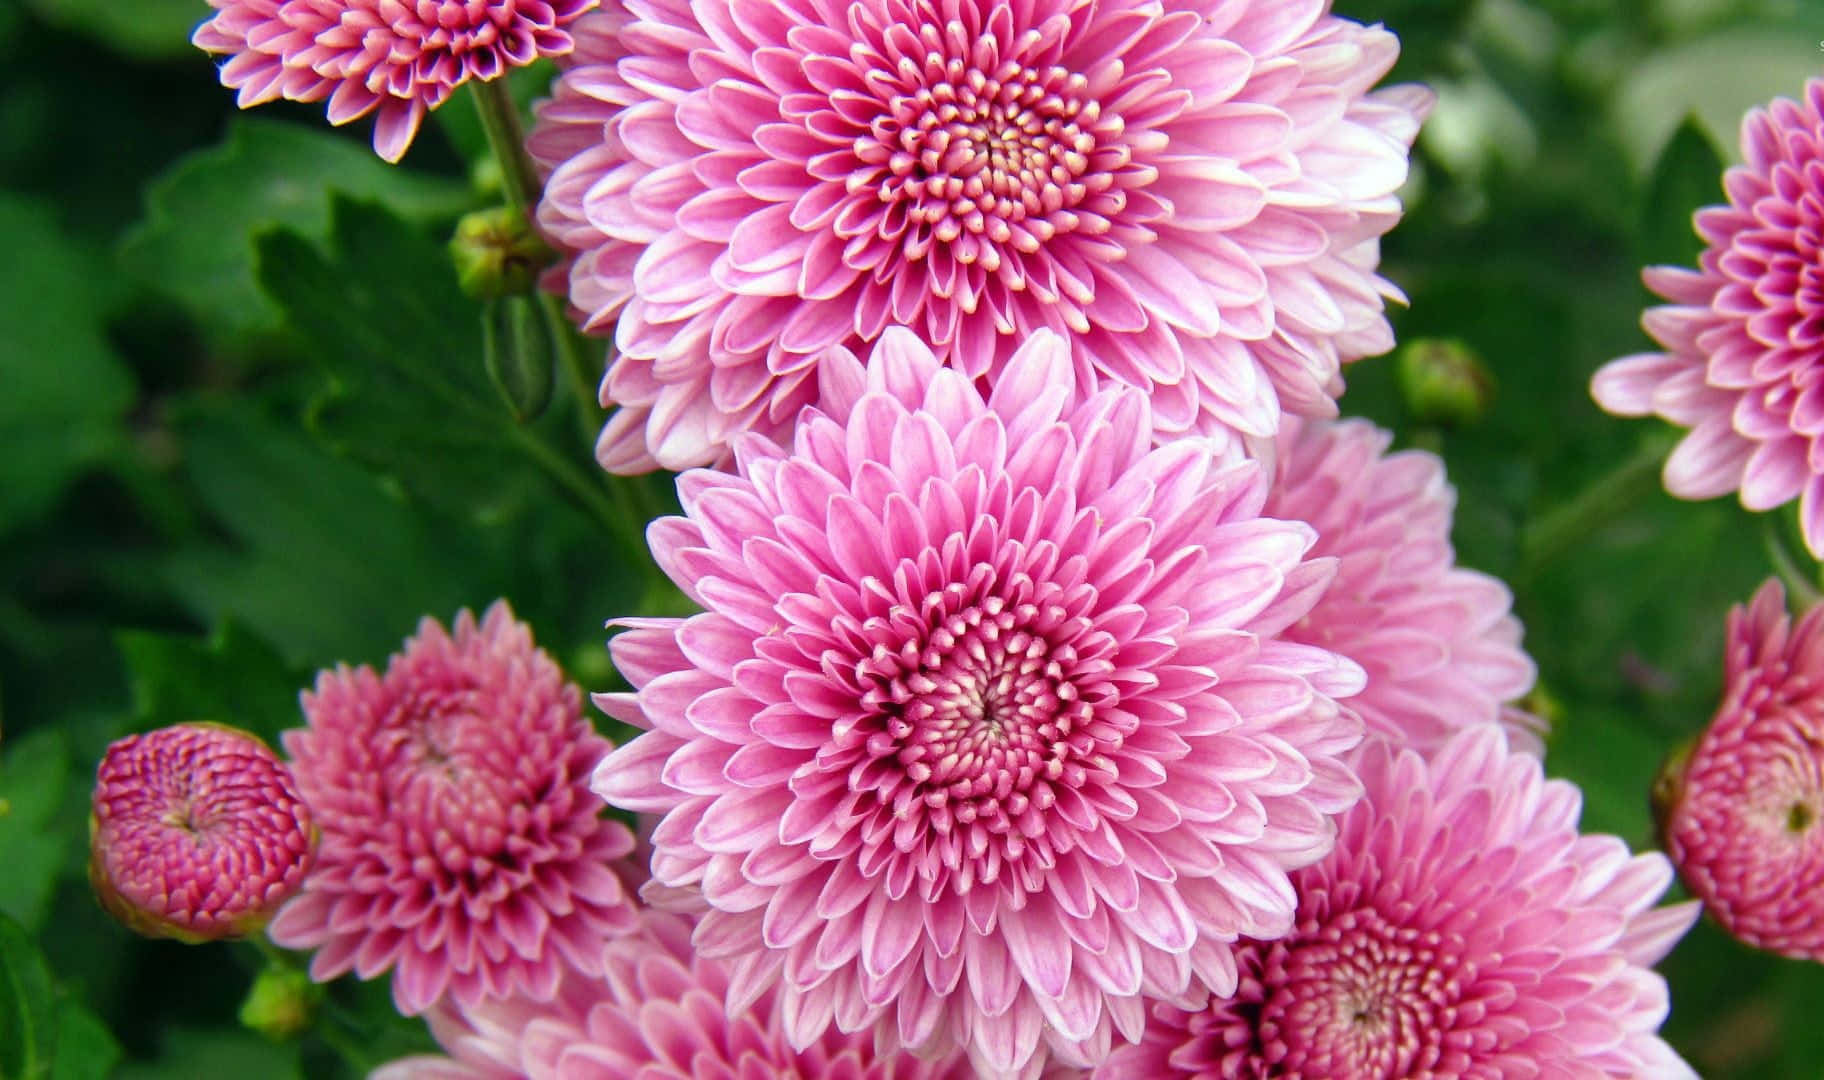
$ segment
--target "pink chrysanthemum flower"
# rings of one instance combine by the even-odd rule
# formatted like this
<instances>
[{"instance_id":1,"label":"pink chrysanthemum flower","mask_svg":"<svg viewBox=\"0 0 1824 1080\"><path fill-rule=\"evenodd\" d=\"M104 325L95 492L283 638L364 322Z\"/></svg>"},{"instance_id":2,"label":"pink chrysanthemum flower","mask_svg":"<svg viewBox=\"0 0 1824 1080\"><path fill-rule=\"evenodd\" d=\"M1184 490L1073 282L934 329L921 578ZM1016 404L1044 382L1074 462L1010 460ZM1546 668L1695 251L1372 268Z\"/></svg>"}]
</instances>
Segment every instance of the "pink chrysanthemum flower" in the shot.
<instances>
[{"instance_id":1,"label":"pink chrysanthemum flower","mask_svg":"<svg viewBox=\"0 0 1824 1080\"><path fill-rule=\"evenodd\" d=\"M374 150L388 162L398 162L410 145L425 114L443 103L456 87L471 79L491 80L543 57L562 56L573 47L567 26L598 5L598 0L207 0L217 13L196 29L191 41L206 52L229 56L220 73L222 85L237 89L241 109L281 98L305 103L328 99L328 120L339 126L375 112Z\"/></svg>"},{"instance_id":2,"label":"pink chrysanthemum flower","mask_svg":"<svg viewBox=\"0 0 1824 1080\"><path fill-rule=\"evenodd\" d=\"M1518 723L1526 714L1502 706L1530 690L1537 670L1520 646L1521 627L1510 613L1512 595L1498 579L1456 566L1449 538L1456 496L1436 455L1417 450L1386 454L1392 436L1365 421L1309 422L1289 420L1277 441L1275 481L1264 512L1273 517L1305 521L1318 532L1312 555L1337 557L1337 575L1308 614L1285 632L1289 639L1329 648L1361 664L1368 676L1367 687L1348 704L1365 719L1369 731L1428 753L1460 727L1502 722L1519 745L1537 753L1543 749L1535 727Z\"/></svg>"},{"instance_id":3,"label":"pink chrysanthemum flower","mask_svg":"<svg viewBox=\"0 0 1824 1080\"><path fill-rule=\"evenodd\" d=\"M1335 815L1359 795L1343 756L1360 738L1359 722L1331 699L1360 690L1361 670L1344 658L1276 636L1306 611L1333 567L1307 558L1309 526L1259 517L1267 482L1255 463L1223 464L1194 437L1154 450L1146 396L1117 383L1077 401L1068 342L1042 330L1012 357L988 399L905 329L885 332L864 370L846 353L823 359L822 409L806 412L789 451L753 433L734 440L736 475L693 470L678 481L686 517L660 519L648 533L660 566L706 613L684 619L630 620L611 651L636 692L597 696L604 710L650 730L616 751L596 773L595 788L617 805L665 816L654 832L653 876L661 887L695 889L708 909L694 936L704 954L727 958L740 1003L777 982L787 1035L807 1046L831 1023L853 1033L884 1019L904 1046L964 1045L986 1076L1034 1074L1050 1051L1076 1065L1105 1056L1115 1027L1132 1040L1144 1024L1139 993L1193 1003L1235 987L1232 940L1287 931L1295 902L1286 875L1330 850Z\"/></svg>"},{"instance_id":4,"label":"pink chrysanthemum flower","mask_svg":"<svg viewBox=\"0 0 1824 1080\"><path fill-rule=\"evenodd\" d=\"M1544 779L1536 756L1511 752L1495 728L1480 724L1451 736L1430 760L1375 738L1360 756L1366 796L1343 820L1334 855L1294 876L1299 899L1297 928L1278 942L1243 944L1239 993L1193 1013L1157 1004L1141 1044L1120 1049L1095 1075L1100 1080L1206 1080L1575 1077L1669 1080L1697 1076L1655 1033L1668 1012L1668 988L1649 967L1667 953L1698 916L1697 904L1653 907L1672 879L1671 866L1659 853L1632 856L1616 837L1577 834L1580 794L1570 782Z\"/></svg>"},{"instance_id":5,"label":"pink chrysanthemum flower","mask_svg":"<svg viewBox=\"0 0 1824 1080\"><path fill-rule=\"evenodd\" d=\"M844 1035L832 1030L802 1050L794 1049L784 1036L781 1010L769 993L731 1015L727 1005L732 983L726 967L693 951L689 922L675 915L647 910L640 933L607 943L600 979L567 974L553 1000L541 1003L515 998L464 1009L442 1005L427 1015L434 1035L449 1057L423 1056L399 1060L374 1072L370 1080L558 1080L564 1078L691 1080L719 1077L761 1080L965 1080L970 1075L958 1059L924 1060L901 1051L877 1050L871 1034Z\"/></svg>"},{"instance_id":6,"label":"pink chrysanthemum flower","mask_svg":"<svg viewBox=\"0 0 1824 1080\"><path fill-rule=\"evenodd\" d=\"M1726 932L1750 945L1794 957L1824 961L1824 678L1824 608L1813 608L1793 627L1778 580L1770 580L1759 590L1746 611L1738 607L1729 616L1725 698L1714 720L1693 746L1673 783L1663 820L1666 845L1686 884Z\"/></svg>"},{"instance_id":7,"label":"pink chrysanthemum flower","mask_svg":"<svg viewBox=\"0 0 1824 1080\"><path fill-rule=\"evenodd\" d=\"M1655 414L1691 430L1665 463L1664 484L1672 494L1691 499L1711 498L1738 489L1743 506L1763 511L1800 498L1803 532L1813 555L1824 555L1824 372L1824 78L1808 82L1802 103L1780 98L1744 117L1741 141L1745 164L1730 168L1722 179L1729 205L1704 209L1695 216L1697 231L1708 245L1697 270L1651 267L1643 273L1649 288L1673 303L1648 310L1642 324L1666 351L1625 357L1603 367L1593 381L1593 396L1608 411L1633 417Z\"/></svg>"},{"instance_id":8,"label":"pink chrysanthemum flower","mask_svg":"<svg viewBox=\"0 0 1824 1080\"><path fill-rule=\"evenodd\" d=\"M1081 390L1112 380L1149 391L1159 432L1274 434L1282 411L1331 416L1341 363L1391 347L1382 303L1398 291L1376 275L1379 237L1397 222L1410 145L1432 96L1413 85L1369 92L1398 56L1394 35L1328 14L1328 0L1239 0L1183 6L1152 0L1051 0L1011 5L969 0L750 0L737 4L631 0L593 20L528 145L551 174L539 220L572 256L568 294L594 331L617 321L617 356L602 385L603 401L620 405L597 446L601 463L617 472L715 463L733 432L752 429L782 440L802 406L817 402L816 356L830 345L861 351L889 325L909 325L968 376L996 378L1017 346L1039 327L1068 335Z\"/></svg>"},{"instance_id":9,"label":"pink chrysanthemum flower","mask_svg":"<svg viewBox=\"0 0 1824 1080\"><path fill-rule=\"evenodd\" d=\"M464 610L449 633L428 616L382 677L367 667L327 670L301 699L310 726L283 735L299 782L324 833L319 860L302 893L274 919L269 936L286 947L316 949L310 972L320 982L352 970L365 980L393 968L393 1000L406 1015L421 1012L447 992L465 1006L518 991L538 1000L552 996L566 966L599 975L600 940L634 924L631 902L609 863L630 853L634 841L627 827L601 815L603 805L587 788L588 777L610 748L582 716L580 695L501 600L479 624Z\"/></svg>"},{"instance_id":10,"label":"pink chrysanthemum flower","mask_svg":"<svg viewBox=\"0 0 1824 1080\"><path fill-rule=\"evenodd\" d=\"M193 722L128 736L110 745L99 765L91 805L91 880L102 906L136 933L194 943L244 935L256 930L301 886L313 860L316 837L311 815L287 766L256 736L224 725Z\"/></svg>"}]
</instances>

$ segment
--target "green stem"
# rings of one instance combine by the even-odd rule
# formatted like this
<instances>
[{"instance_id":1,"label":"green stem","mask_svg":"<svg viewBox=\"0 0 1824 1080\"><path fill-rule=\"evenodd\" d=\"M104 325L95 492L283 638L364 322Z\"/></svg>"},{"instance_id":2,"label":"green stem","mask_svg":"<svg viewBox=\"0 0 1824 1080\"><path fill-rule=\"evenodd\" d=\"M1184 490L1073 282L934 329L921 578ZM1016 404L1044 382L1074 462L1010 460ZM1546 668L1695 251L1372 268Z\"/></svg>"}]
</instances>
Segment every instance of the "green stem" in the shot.
<instances>
[{"instance_id":1,"label":"green stem","mask_svg":"<svg viewBox=\"0 0 1824 1080\"><path fill-rule=\"evenodd\" d=\"M537 202L541 189L535 166L525 149L525 138L518 111L503 77L490 80L470 82L473 99L491 149L501 168L503 185L510 206L528 213Z\"/></svg>"},{"instance_id":2,"label":"green stem","mask_svg":"<svg viewBox=\"0 0 1824 1080\"><path fill-rule=\"evenodd\" d=\"M1528 522L1521 535L1521 557L1518 578L1527 579L1560 556L1586 540L1591 533L1616 518L1658 487L1658 477L1664 461L1676 438L1676 433L1662 432L1646 438L1634 453L1569 501Z\"/></svg>"},{"instance_id":3,"label":"green stem","mask_svg":"<svg viewBox=\"0 0 1824 1080\"><path fill-rule=\"evenodd\" d=\"M596 480L534 433L521 427L515 431L520 448L606 529L618 552L629 567L649 564L650 557L644 538L644 521L635 526L629 513L618 507Z\"/></svg>"},{"instance_id":4,"label":"green stem","mask_svg":"<svg viewBox=\"0 0 1824 1080\"><path fill-rule=\"evenodd\" d=\"M1808 610L1817 605L1824 596L1812 575L1801 567L1811 561L1796 555L1789 541L1784 515L1778 512L1767 517L1764 530L1764 544L1775 573L1785 584L1791 604L1800 610Z\"/></svg>"}]
</instances>

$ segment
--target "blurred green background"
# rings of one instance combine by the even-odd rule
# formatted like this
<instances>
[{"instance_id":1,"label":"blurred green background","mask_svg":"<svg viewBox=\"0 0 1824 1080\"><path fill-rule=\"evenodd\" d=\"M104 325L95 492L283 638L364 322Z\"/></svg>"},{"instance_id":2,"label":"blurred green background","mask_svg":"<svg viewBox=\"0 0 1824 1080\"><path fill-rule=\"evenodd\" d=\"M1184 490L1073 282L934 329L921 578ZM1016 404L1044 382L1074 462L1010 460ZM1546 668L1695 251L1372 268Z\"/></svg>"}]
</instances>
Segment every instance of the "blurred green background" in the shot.
<instances>
[{"instance_id":1,"label":"blurred green background","mask_svg":"<svg viewBox=\"0 0 1824 1080\"><path fill-rule=\"evenodd\" d=\"M672 602L589 459L586 418L568 397L530 429L515 424L484 377L476 309L458 293L442 245L457 214L489 203L479 127L460 97L436 115L398 170L372 157L364 130L330 131L317 107L269 106L242 117L187 34L207 13L200 0L8 0L0 15L0 726L0 1076L102 1077L335 1076L349 1073L322 1036L276 1046L236 1026L235 1010L256 962L250 949L145 943L115 926L92 904L84 878L86 796L95 758L126 731L193 719L226 719L268 735L297 722L296 694L317 669L340 661L380 663L425 612L444 618L506 595L583 686L611 685L600 623L608 615ZM1460 493L1456 536L1462 561L1508 579L1556 715L1547 768L1584 785L1586 827L1651 843L1646 791L1662 757L1705 721L1718 696L1723 612L1752 592L1789 520L1748 515L1731 501L1679 504L1657 487L1667 428L1602 416L1587 397L1588 375L1607 358L1651 347L1638 328L1641 263L1692 260L1691 210L1715 200L1743 108L1798 89L1824 66L1824 8L1791 0L1360 1L1339 13L1389 25L1406 43L1397 77L1431 83L1441 98L1418 146L1407 220L1386 243L1384 269L1413 299L1395 321L1401 337L1460 340L1490 367L1497 392L1483 419L1447 429L1409 413L1389 358L1353 366L1343 406L1445 456ZM1824 969L1747 951L1702 925L1664 965L1675 992L1668 1036L1707 1078L1818 1078L1824 1058ZM376 1062L427 1044L420 1026L392 1017L384 986L336 985L329 1035ZM657 478L617 497L664 506L670 485ZM22 1011L7 995L33 985L53 1004ZM515 86L536 96L541 72Z\"/></svg>"}]
</instances>

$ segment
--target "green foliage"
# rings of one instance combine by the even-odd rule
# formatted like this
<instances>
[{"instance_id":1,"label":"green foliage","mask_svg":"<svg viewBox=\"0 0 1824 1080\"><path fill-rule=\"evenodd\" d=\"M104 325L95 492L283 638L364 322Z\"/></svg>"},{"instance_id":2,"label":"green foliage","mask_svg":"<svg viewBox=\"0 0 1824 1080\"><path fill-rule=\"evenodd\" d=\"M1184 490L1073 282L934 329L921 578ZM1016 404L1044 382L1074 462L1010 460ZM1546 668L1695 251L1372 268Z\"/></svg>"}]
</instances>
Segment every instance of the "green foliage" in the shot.
<instances>
[{"instance_id":1,"label":"green foliage","mask_svg":"<svg viewBox=\"0 0 1824 1080\"><path fill-rule=\"evenodd\" d=\"M56 1048L58 1019L53 987L43 959L22 927L6 915L0 913L0 1080L49 1080Z\"/></svg>"},{"instance_id":2,"label":"green foliage","mask_svg":"<svg viewBox=\"0 0 1824 1080\"><path fill-rule=\"evenodd\" d=\"M1721 181L1724 161L1703 126L1693 115L1680 124L1661 154L1644 201L1638 255L1642 265L1694 266L1703 245L1693 228L1692 216L1698 208L1722 202Z\"/></svg>"},{"instance_id":3,"label":"green foliage","mask_svg":"<svg viewBox=\"0 0 1824 1080\"><path fill-rule=\"evenodd\" d=\"M66 793L80 796L81 781L72 784L72 764L63 733L55 728L31 733L0 748L0 801L4 801L4 813L0 813L0 883L0 912L34 933L45 925L56 880L65 869L79 864L87 846L79 825L63 815Z\"/></svg>"},{"instance_id":4,"label":"green foliage","mask_svg":"<svg viewBox=\"0 0 1824 1080\"><path fill-rule=\"evenodd\" d=\"M66 998L59 1009L55 1060L50 1080L106 1080L111 1077L122 1055L120 1046L106 1026L91 1012L72 999Z\"/></svg>"},{"instance_id":5,"label":"green foliage","mask_svg":"<svg viewBox=\"0 0 1824 1080\"><path fill-rule=\"evenodd\" d=\"M420 220L450 219L468 207L470 198L465 184L386 165L361 144L320 131L265 120L236 119L224 144L189 156L149 188L147 219L125 239L121 254L126 266L143 280L179 299L207 326L232 334L270 327L274 313L254 285L251 237L260 228L283 225L310 237L325 236L329 223L330 191L384 200L398 212Z\"/></svg>"},{"instance_id":6,"label":"green foliage","mask_svg":"<svg viewBox=\"0 0 1824 1080\"><path fill-rule=\"evenodd\" d=\"M276 748L278 732L301 723L297 698L299 679L270 646L232 621L221 625L208 639L138 630L122 630L116 640L128 674L136 729L145 730L182 723L205 721L235 726L254 733Z\"/></svg>"},{"instance_id":7,"label":"green foliage","mask_svg":"<svg viewBox=\"0 0 1824 1080\"><path fill-rule=\"evenodd\" d=\"M101 260L62 234L49 207L0 193L0 235L8 254L0 263L0 323L6 327L7 342L0 355L0 445L31 448L30 452L0 454L0 536L43 513L76 475L117 449L121 438L120 419L134 398L133 381L104 335L107 298L97 283Z\"/></svg>"},{"instance_id":8,"label":"green foliage","mask_svg":"<svg viewBox=\"0 0 1824 1080\"><path fill-rule=\"evenodd\" d=\"M126 55L147 59L161 59L194 54L189 39L192 32L211 12L196 0L135 0L130 5L111 0L26 0L27 4L48 22L77 31Z\"/></svg>"}]
</instances>

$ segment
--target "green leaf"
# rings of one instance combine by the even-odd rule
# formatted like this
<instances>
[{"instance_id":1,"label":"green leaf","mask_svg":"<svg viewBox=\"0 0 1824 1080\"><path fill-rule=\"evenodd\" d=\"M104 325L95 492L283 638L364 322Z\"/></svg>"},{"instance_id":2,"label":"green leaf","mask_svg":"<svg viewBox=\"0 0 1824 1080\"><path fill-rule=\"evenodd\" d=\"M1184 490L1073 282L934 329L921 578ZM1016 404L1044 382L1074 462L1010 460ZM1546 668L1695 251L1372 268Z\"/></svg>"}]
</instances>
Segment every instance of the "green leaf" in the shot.
<instances>
[{"instance_id":1,"label":"green leaf","mask_svg":"<svg viewBox=\"0 0 1824 1080\"><path fill-rule=\"evenodd\" d=\"M121 1059L121 1048L111 1032L91 1011L74 999L66 997L59 1010L55 1060L50 1080L108 1080Z\"/></svg>"},{"instance_id":2,"label":"green leaf","mask_svg":"<svg viewBox=\"0 0 1824 1080\"><path fill-rule=\"evenodd\" d=\"M163 1033L157 1059L149 1062L133 1061L115 1071L115 1080L197 1080L201 1078L259 1078L263 1080L302 1080L298 1042L275 1044L252 1032L233 1027L221 1028L176 1028Z\"/></svg>"},{"instance_id":3,"label":"green leaf","mask_svg":"<svg viewBox=\"0 0 1824 1080\"><path fill-rule=\"evenodd\" d=\"M465 605L478 608L500 594L499 559L478 551L472 535L415 510L354 463L342 459L243 403L237 408L197 404L178 419L186 444L187 473L205 504L234 541L228 545L179 549L165 562L165 579L206 623L232 617L275 646L290 668L313 667L345 658L383 658L426 612L448 614Z\"/></svg>"},{"instance_id":4,"label":"green leaf","mask_svg":"<svg viewBox=\"0 0 1824 1080\"><path fill-rule=\"evenodd\" d=\"M50 978L43 959L23 929L5 914L0 914L0 1080L49 1080L57 1033L56 1003Z\"/></svg>"},{"instance_id":5,"label":"green leaf","mask_svg":"<svg viewBox=\"0 0 1824 1080\"><path fill-rule=\"evenodd\" d=\"M258 278L330 378L308 414L309 425L328 445L400 480L414 494L473 517L498 517L550 491L523 453L530 441L487 378L483 357L480 307L461 292L446 248L377 205L335 198L327 252L293 229L267 230L256 239Z\"/></svg>"},{"instance_id":6,"label":"green leaf","mask_svg":"<svg viewBox=\"0 0 1824 1080\"><path fill-rule=\"evenodd\" d=\"M1701 123L1693 116L1686 117L1668 142L1656 166L1642 210L1638 252L1643 265L1693 266L1704 245L1694 230L1693 215L1698 208L1722 202L1723 157Z\"/></svg>"},{"instance_id":7,"label":"green leaf","mask_svg":"<svg viewBox=\"0 0 1824 1080\"><path fill-rule=\"evenodd\" d=\"M57 228L55 211L35 203L0 193L0 241L7 251L0 263L0 324L5 326L6 342L0 353L0 444L10 448L0 456L0 535L40 515L74 477L108 453L122 438L120 421L135 396L132 379L107 342L104 329L103 264Z\"/></svg>"},{"instance_id":8,"label":"green leaf","mask_svg":"<svg viewBox=\"0 0 1824 1080\"><path fill-rule=\"evenodd\" d=\"M468 207L471 198L464 184L387 165L363 145L328 133L266 120L237 118L224 144L189 156L149 187L147 218L127 236L121 254L129 270L184 302L206 326L234 334L273 326L276 313L254 285L251 234L264 227L286 226L312 238L323 235L329 223L329 191L379 199L415 220L450 218Z\"/></svg>"},{"instance_id":9,"label":"green leaf","mask_svg":"<svg viewBox=\"0 0 1824 1080\"><path fill-rule=\"evenodd\" d=\"M188 40L194 28L212 13L197 0L135 0L129 5L113 0L27 0L28 6L47 22L81 33L131 57L152 60L192 55L194 51Z\"/></svg>"},{"instance_id":10,"label":"green leaf","mask_svg":"<svg viewBox=\"0 0 1824 1080\"><path fill-rule=\"evenodd\" d=\"M211 721L242 728L275 745L279 731L299 724L298 691L300 679L270 646L234 622L225 622L208 639L132 630L118 632L116 640L126 666L137 728L146 729L196 721Z\"/></svg>"},{"instance_id":11,"label":"green leaf","mask_svg":"<svg viewBox=\"0 0 1824 1080\"><path fill-rule=\"evenodd\" d=\"M46 924L53 890L62 869L75 863L75 848L80 842L73 822L57 819L70 784L71 760L62 729L52 727L38 730L6 743L0 754L0 799L5 805L0 817L0 883L0 913L36 932Z\"/></svg>"}]
</instances>

